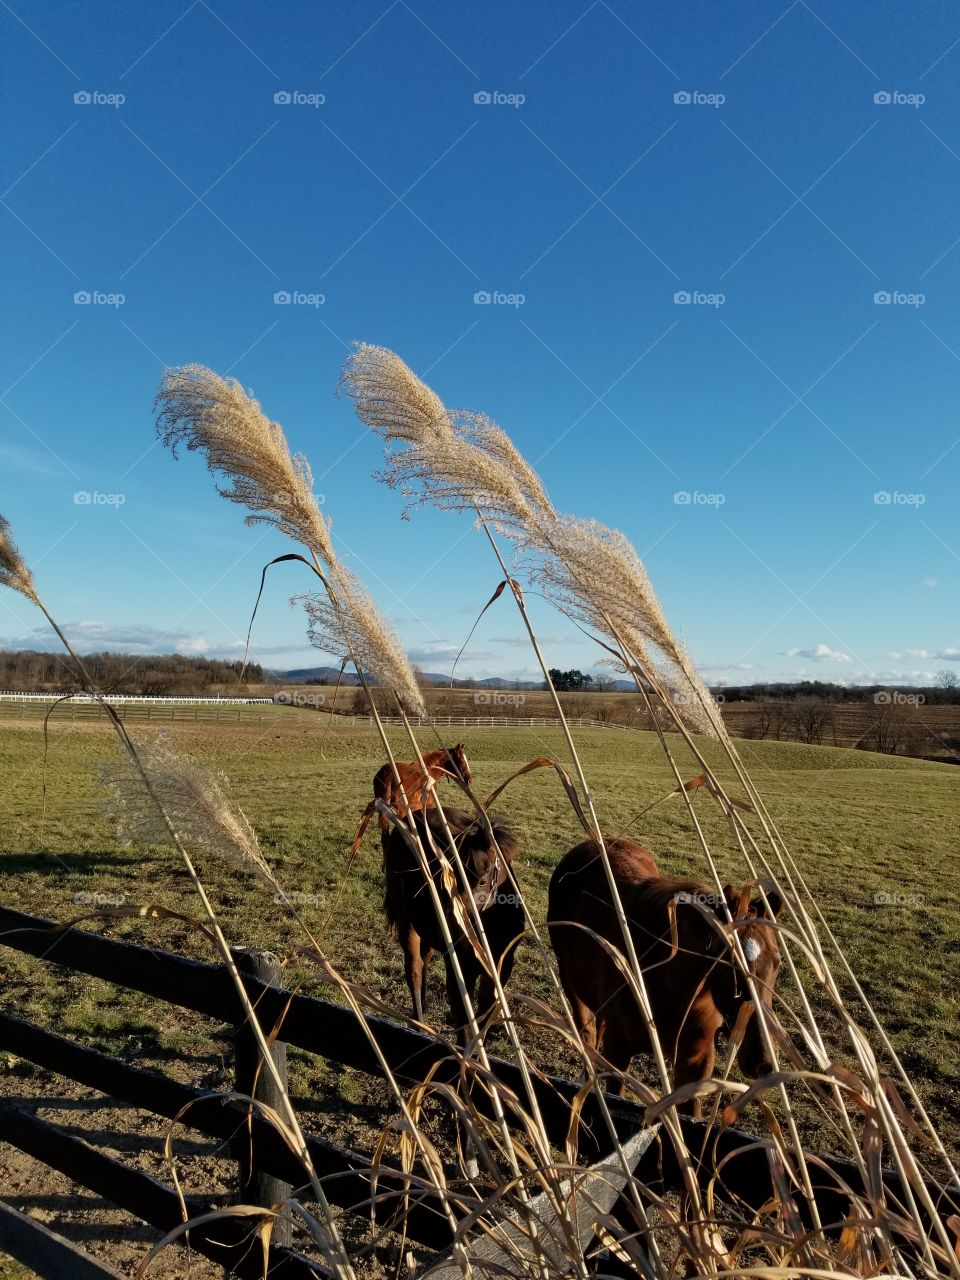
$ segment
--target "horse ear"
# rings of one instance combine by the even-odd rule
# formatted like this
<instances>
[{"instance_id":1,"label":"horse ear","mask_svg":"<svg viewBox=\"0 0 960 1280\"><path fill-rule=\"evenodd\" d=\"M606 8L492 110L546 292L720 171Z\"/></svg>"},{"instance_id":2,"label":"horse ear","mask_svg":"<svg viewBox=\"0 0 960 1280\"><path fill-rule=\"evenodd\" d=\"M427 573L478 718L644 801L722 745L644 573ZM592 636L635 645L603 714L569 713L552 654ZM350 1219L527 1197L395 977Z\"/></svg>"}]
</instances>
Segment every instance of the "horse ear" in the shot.
<instances>
[{"instance_id":1,"label":"horse ear","mask_svg":"<svg viewBox=\"0 0 960 1280\"><path fill-rule=\"evenodd\" d=\"M783 899L781 894L775 890L771 890L767 895L767 902L773 919L777 920L782 910L783 904Z\"/></svg>"},{"instance_id":2,"label":"horse ear","mask_svg":"<svg viewBox=\"0 0 960 1280\"><path fill-rule=\"evenodd\" d=\"M723 895L731 916L736 918L739 908L741 895L735 890L732 884L729 883L723 886Z\"/></svg>"}]
</instances>

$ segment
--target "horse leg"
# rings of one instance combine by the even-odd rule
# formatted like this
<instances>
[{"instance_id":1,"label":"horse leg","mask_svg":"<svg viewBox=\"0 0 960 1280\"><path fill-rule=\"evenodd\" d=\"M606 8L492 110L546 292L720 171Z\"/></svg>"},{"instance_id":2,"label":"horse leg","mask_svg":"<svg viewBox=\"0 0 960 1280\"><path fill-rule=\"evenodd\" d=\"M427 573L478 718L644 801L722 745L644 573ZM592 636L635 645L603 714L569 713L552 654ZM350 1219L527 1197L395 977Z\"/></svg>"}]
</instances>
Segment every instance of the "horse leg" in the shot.
<instances>
[{"instance_id":1,"label":"horse leg","mask_svg":"<svg viewBox=\"0 0 960 1280\"><path fill-rule=\"evenodd\" d=\"M408 921L404 921L399 929L404 957L405 978L412 998L414 1016L422 1022L426 992L426 973L420 936Z\"/></svg>"},{"instance_id":2,"label":"horse leg","mask_svg":"<svg viewBox=\"0 0 960 1280\"><path fill-rule=\"evenodd\" d=\"M421 1020L427 1004L428 984L428 969L435 950L425 942L423 938L418 935L418 942L420 961L420 978L419 983L420 1005L420 1012L418 1016Z\"/></svg>"},{"instance_id":3,"label":"horse leg","mask_svg":"<svg viewBox=\"0 0 960 1280\"><path fill-rule=\"evenodd\" d=\"M561 985L570 1005L574 1023L587 1051L595 1051L598 1046L597 1027L596 1018L592 1010L577 993L579 973L577 963L579 955L567 956L567 936L570 931L551 928L551 940L557 960L558 972Z\"/></svg>"},{"instance_id":4,"label":"horse leg","mask_svg":"<svg viewBox=\"0 0 960 1280\"><path fill-rule=\"evenodd\" d=\"M626 1083L623 1077L628 1071L633 1054L633 1047L627 1036L613 1021L600 1024L597 1036L601 1053L618 1074L609 1091L621 1097L625 1095Z\"/></svg>"},{"instance_id":5,"label":"horse leg","mask_svg":"<svg viewBox=\"0 0 960 1280\"><path fill-rule=\"evenodd\" d=\"M448 954L444 956L446 975L446 986L451 1024L457 1035L458 1044L465 1045L469 1019L456 975L454 957ZM462 952L458 952L457 956L467 993L472 999L476 973Z\"/></svg>"},{"instance_id":6,"label":"horse leg","mask_svg":"<svg viewBox=\"0 0 960 1280\"><path fill-rule=\"evenodd\" d=\"M674 1073L674 1084L676 1088L688 1083L703 1080L713 1075L715 1062L716 1036L722 1021L719 1014L697 1018L692 1010L689 1025L685 1027L679 1038ZM677 1112L691 1114L696 1120L702 1117L702 1100L698 1097L689 1099L677 1105Z\"/></svg>"}]
</instances>

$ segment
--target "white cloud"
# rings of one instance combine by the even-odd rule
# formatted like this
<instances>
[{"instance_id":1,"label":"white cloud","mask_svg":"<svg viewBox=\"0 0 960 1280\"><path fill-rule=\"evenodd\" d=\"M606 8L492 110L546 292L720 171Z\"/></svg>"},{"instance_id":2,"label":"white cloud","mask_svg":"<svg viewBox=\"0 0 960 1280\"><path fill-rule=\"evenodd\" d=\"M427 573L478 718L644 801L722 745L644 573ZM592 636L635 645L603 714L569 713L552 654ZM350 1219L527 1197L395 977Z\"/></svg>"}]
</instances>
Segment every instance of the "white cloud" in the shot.
<instances>
[{"instance_id":1,"label":"white cloud","mask_svg":"<svg viewBox=\"0 0 960 1280\"><path fill-rule=\"evenodd\" d=\"M410 660L421 665L443 663L448 664L453 662L458 655L459 647L438 642L429 642L423 645L413 647L407 650L407 654ZM494 655L486 651L478 650L467 650L463 658L463 663L469 665L470 660L474 659L478 661L491 659Z\"/></svg>"},{"instance_id":2,"label":"white cloud","mask_svg":"<svg viewBox=\"0 0 960 1280\"><path fill-rule=\"evenodd\" d=\"M923 580L923 585L927 588L935 588L938 584L938 579L934 577L925 577Z\"/></svg>"},{"instance_id":3,"label":"white cloud","mask_svg":"<svg viewBox=\"0 0 960 1280\"><path fill-rule=\"evenodd\" d=\"M825 644L819 643L813 648L791 648L786 651L786 656L791 657L797 656L817 662L852 663L853 659L850 655L837 650L833 650Z\"/></svg>"},{"instance_id":4,"label":"white cloud","mask_svg":"<svg viewBox=\"0 0 960 1280\"><path fill-rule=\"evenodd\" d=\"M893 660L901 660L905 658L923 659L937 661L960 661L960 649L948 648L941 650L930 650L919 648L910 648L900 651L888 651L887 656Z\"/></svg>"},{"instance_id":5,"label":"white cloud","mask_svg":"<svg viewBox=\"0 0 960 1280\"><path fill-rule=\"evenodd\" d=\"M166 630L144 624L121 624L92 619L64 623L63 629L72 646L80 653L109 652L137 655L177 653L195 657L242 658L245 646L244 640L211 641L205 635L181 629ZM62 645L48 628L40 627L20 636L0 636L0 648L8 650L24 649L45 652L57 652ZM261 643L251 647L250 660L257 661L269 654L294 653L300 654L310 649L307 643L276 645Z\"/></svg>"},{"instance_id":6,"label":"white cloud","mask_svg":"<svg viewBox=\"0 0 960 1280\"><path fill-rule=\"evenodd\" d=\"M718 662L709 663L697 662L696 665L698 670L702 672L721 671L749 671L754 669L754 664L743 662L730 663Z\"/></svg>"},{"instance_id":7,"label":"white cloud","mask_svg":"<svg viewBox=\"0 0 960 1280\"><path fill-rule=\"evenodd\" d=\"M917 684L928 685L933 683L935 679L935 673L928 670L915 670L891 669L887 668L873 673L871 679L859 681L864 684L874 684L878 682L884 682L906 684Z\"/></svg>"}]
</instances>

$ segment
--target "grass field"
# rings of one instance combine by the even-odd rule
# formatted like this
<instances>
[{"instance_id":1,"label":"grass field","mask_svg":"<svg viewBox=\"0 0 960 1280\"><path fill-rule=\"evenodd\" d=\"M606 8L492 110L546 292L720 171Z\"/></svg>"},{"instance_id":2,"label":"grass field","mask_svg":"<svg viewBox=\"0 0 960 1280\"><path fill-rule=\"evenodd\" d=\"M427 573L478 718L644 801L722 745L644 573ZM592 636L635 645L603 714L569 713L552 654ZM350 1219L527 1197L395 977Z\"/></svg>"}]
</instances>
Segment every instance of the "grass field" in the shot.
<instances>
[{"instance_id":1,"label":"grass field","mask_svg":"<svg viewBox=\"0 0 960 1280\"><path fill-rule=\"evenodd\" d=\"M757 785L944 1134L955 1149L960 1131L954 1096L960 1081L960 998L956 978L960 944L960 878L957 871L960 772L950 766L787 743L743 742L739 747ZM373 832L344 882L348 847L382 753L371 728L287 708L273 723L173 723L164 730L174 745L224 770L285 890L300 895L301 911L345 976L366 984L387 1000L406 1008L399 950L387 934L380 911L380 851ZM28 912L63 920L121 899L127 906L155 903L193 915L199 908L172 853L123 847L101 812L100 764L118 757L113 737L103 724L54 721L50 736L45 817L42 800L43 741L37 723L0 722L0 804L5 902ZM5 1005L20 1014L140 1063L156 1065L196 1084L222 1086L227 1078L226 1036L202 1020L5 950ZM606 833L628 832L650 848L666 873L708 875L679 801L665 802L632 826L636 813L671 789L672 779L653 735L583 729L575 733ZM495 806L522 837L517 873L537 922L544 919L548 875L562 853L582 837L552 769L515 781ZM294 1055L294 1085L316 1128L339 1140L365 1146L380 1110L373 1084L348 1071ZM302 939L265 887L233 866L211 863L201 868L231 941L285 951ZM566 763L560 733L552 729L474 729L464 734L481 795L526 761L544 754ZM176 921L87 925L163 947L213 958L196 931ZM745 878L714 805L701 791L698 811L729 879ZM541 962L526 945L513 978L514 989L546 992ZM558 1046L545 1040L536 1047L545 1066L571 1068ZM442 968L436 964L431 1013L440 1019ZM291 978L310 978L306 968L294 966ZM138 724L135 733L150 736L158 729ZM420 739L429 747L437 743L424 729ZM681 760L685 777L699 771ZM336 918L328 917L342 886Z\"/></svg>"}]
</instances>

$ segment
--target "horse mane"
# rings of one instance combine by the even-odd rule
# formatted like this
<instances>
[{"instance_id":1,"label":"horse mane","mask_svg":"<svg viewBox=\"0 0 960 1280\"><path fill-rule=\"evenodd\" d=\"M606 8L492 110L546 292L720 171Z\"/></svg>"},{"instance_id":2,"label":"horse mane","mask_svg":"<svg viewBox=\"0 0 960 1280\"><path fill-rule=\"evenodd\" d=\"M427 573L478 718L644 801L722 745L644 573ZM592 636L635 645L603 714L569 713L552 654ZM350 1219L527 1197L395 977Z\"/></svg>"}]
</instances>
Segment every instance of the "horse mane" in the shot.
<instances>
[{"instance_id":1,"label":"horse mane","mask_svg":"<svg viewBox=\"0 0 960 1280\"><path fill-rule=\"evenodd\" d=\"M491 847L486 827L474 814L462 809L445 806L444 811L448 824L462 856L478 852L485 852ZM489 814L488 818L497 844L507 863L512 861L519 848L519 839L498 815ZM418 823L422 817L430 827L432 835L441 847L444 836L443 824L437 811L433 809L416 814Z\"/></svg>"},{"instance_id":2,"label":"horse mane","mask_svg":"<svg viewBox=\"0 0 960 1280\"><path fill-rule=\"evenodd\" d=\"M654 877L621 887L621 897L626 914L635 921L642 914L649 914L658 920L662 917L665 933L668 927L669 903L682 894L704 900L705 904L718 901L718 895L715 889L711 889L701 881L685 878ZM678 913L678 927L681 918Z\"/></svg>"}]
</instances>

